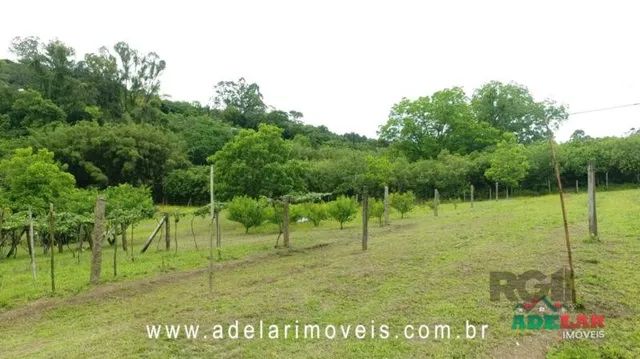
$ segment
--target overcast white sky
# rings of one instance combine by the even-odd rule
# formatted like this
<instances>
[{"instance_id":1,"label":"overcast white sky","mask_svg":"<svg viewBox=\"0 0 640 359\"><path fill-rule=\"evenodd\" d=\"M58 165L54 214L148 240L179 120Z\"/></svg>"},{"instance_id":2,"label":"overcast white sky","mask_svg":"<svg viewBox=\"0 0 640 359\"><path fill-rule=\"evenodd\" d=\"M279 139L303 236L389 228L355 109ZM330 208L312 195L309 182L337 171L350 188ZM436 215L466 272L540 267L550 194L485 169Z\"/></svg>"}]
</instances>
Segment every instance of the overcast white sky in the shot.
<instances>
[{"instance_id":1,"label":"overcast white sky","mask_svg":"<svg viewBox=\"0 0 640 359\"><path fill-rule=\"evenodd\" d=\"M3 3L0 19L0 58L11 57L8 48L12 37L34 35L46 40L57 38L74 47L80 55L123 40L144 51L154 51L167 61L167 69L162 78L162 92L177 100L208 102L218 81L236 79L241 76L260 85L267 103L281 109L302 111L306 122L317 125L322 124L339 133L356 132L375 138L378 126L385 122L391 106L403 97L419 97L447 87L462 86L469 96L476 87L490 80L513 81L526 85L537 99L551 98L568 106L572 112L640 102L640 12L634 1L385 1L186 1L39 1L21 0ZM640 105L624 109L574 116L561 128L557 137L563 141L578 127L593 136L620 135L632 127L640 127Z\"/></svg>"}]
</instances>

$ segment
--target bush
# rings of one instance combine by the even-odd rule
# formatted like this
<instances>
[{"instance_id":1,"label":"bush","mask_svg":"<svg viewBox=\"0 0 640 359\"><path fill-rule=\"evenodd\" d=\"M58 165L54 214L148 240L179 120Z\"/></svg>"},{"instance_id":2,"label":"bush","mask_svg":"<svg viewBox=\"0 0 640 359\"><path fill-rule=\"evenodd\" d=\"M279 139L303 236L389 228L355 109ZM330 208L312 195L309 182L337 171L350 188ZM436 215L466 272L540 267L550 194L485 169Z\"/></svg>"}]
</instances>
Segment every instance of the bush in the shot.
<instances>
[{"instance_id":1,"label":"bush","mask_svg":"<svg viewBox=\"0 0 640 359\"><path fill-rule=\"evenodd\" d=\"M256 200L246 196L237 196L227 205L228 213L227 219L243 224L246 234L250 228L261 225L267 217L267 203L263 200Z\"/></svg>"},{"instance_id":2,"label":"bush","mask_svg":"<svg viewBox=\"0 0 640 359\"><path fill-rule=\"evenodd\" d=\"M401 218L404 218L404 214L410 212L414 207L415 199L415 195L410 191L405 193L393 193L390 197L390 203L391 207L395 209L401 213Z\"/></svg>"},{"instance_id":3,"label":"bush","mask_svg":"<svg viewBox=\"0 0 640 359\"><path fill-rule=\"evenodd\" d=\"M170 203L190 204L201 204L208 203L209 199L209 166L194 166L184 169L179 169L171 171L164 179L164 192L167 198Z\"/></svg>"},{"instance_id":4,"label":"bush","mask_svg":"<svg viewBox=\"0 0 640 359\"><path fill-rule=\"evenodd\" d=\"M340 196L334 201L329 203L328 206L327 211L330 217L331 217L340 223L340 229L343 229L343 224L350 221L354 219L357 212L358 206L356 201L350 198L344 196Z\"/></svg>"},{"instance_id":5,"label":"bush","mask_svg":"<svg viewBox=\"0 0 640 359\"><path fill-rule=\"evenodd\" d=\"M371 217L377 218L379 222L380 226L382 226L382 219L384 215L384 203L380 200L374 198L370 198L368 202L368 216Z\"/></svg>"},{"instance_id":6,"label":"bush","mask_svg":"<svg viewBox=\"0 0 640 359\"><path fill-rule=\"evenodd\" d=\"M316 227L319 226L320 222L328 218L327 207L326 203L309 203L303 203L301 210L302 214L312 222Z\"/></svg>"}]
</instances>

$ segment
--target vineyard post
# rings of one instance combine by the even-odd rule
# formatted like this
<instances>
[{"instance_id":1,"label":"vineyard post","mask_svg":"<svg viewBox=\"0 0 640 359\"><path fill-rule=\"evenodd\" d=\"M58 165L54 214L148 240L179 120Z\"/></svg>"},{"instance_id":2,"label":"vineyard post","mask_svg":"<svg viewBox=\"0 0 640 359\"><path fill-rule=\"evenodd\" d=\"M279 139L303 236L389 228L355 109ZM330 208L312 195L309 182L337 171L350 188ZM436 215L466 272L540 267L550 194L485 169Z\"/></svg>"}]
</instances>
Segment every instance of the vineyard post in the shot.
<instances>
[{"instance_id":1,"label":"vineyard post","mask_svg":"<svg viewBox=\"0 0 640 359\"><path fill-rule=\"evenodd\" d=\"M104 233L105 209L105 200L103 196L98 196L96 202L94 213L95 221L92 236L92 254L91 271L90 282L93 284L97 284L100 279L102 259L101 247L101 243L103 239Z\"/></svg>"},{"instance_id":2,"label":"vineyard post","mask_svg":"<svg viewBox=\"0 0 640 359\"><path fill-rule=\"evenodd\" d=\"M362 221L363 225L362 240L362 251L367 250L368 246L368 195L367 190L368 189L364 188L362 198Z\"/></svg>"},{"instance_id":3,"label":"vineyard post","mask_svg":"<svg viewBox=\"0 0 640 359\"><path fill-rule=\"evenodd\" d=\"M36 263L35 256L34 235L33 218L31 209L30 208L28 213L29 215L29 249L31 260L31 264L32 276L35 281L36 277Z\"/></svg>"},{"instance_id":4,"label":"vineyard post","mask_svg":"<svg viewBox=\"0 0 640 359\"><path fill-rule=\"evenodd\" d=\"M55 293L55 261L54 257L55 249L54 251L55 239L55 233L54 235L55 227L55 220L54 207L52 203L50 203L49 222L49 226L50 248L50 254L51 276L51 287L52 293Z\"/></svg>"}]
</instances>

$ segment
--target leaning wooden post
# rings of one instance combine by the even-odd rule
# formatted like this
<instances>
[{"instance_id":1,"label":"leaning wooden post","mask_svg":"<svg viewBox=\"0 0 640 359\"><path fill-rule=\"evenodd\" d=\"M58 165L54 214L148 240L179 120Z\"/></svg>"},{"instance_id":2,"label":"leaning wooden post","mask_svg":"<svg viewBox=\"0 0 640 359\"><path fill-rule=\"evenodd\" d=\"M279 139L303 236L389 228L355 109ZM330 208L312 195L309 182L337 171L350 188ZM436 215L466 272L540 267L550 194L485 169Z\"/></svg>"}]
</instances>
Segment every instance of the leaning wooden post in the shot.
<instances>
[{"instance_id":1,"label":"leaning wooden post","mask_svg":"<svg viewBox=\"0 0 640 359\"><path fill-rule=\"evenodd\" d=\"M474 186L472 183L470 186L470 198L471 208L475 207L474 206Z\"/></svg>"},{"instance_id":2,"label":"leaning wooden post","mask_svg":"<svg viewBox=\"0 0 640 359\"><path fill-rule=\"evenodd\" d=\"M362 201L362 221L363 225L362 240L362 251L367 250L368 246L368 194L366 188L363 190Z\"/></svg>"},{"instance_id":3,"label":"leaning wooden post","mask_svg":"<svg viewBox=\"0 0 640 359\"><path fill-rule=\"evenodd\" d=\"M50 248L50 253L51 275L51 288L53 293L55 293L55 262L54 257L55 249L54 251L55 237L54 233L55 229L55 219L54 208L52 203L50 203L49 222L49 226Z\"/></svg>"},{"instance_id":4,"label":"leaning wooden post","mask_svg":"<svg viewBox=\"0 0 640 359\"><path fill-rule=\"evenodd\" d=\"M96 202L94 213L95 220L94 221L94 226L92 236L92 255L91 270L90 283L97 284L100 279L101 267L102 263L101 246L104 234L105 208L105 200L103 196L98 196Z\"/></svg>"},{"instance_id":5,"label":"leaning wooden post","mask_svg":"<svg viewBox=\"0 0 640 359\"><path fill-rule=\"evenodd\" d=\"M209 256L209 269L208 267L209 275L209 291L212 292L213 286L213 229L215 212L214 207L214 169L212 164L210 167L210 221Z\"/></svg>"},{"instance_id":6,"label":"leaning wooden post","mask_svg":"<svg viewBox=\"0 0 640 359\"><path fill-rule=\"evenodd\" d=\"M563 217L563 223L565 235L565 243L567 251L570 274L570 283L572 299L572 302L575 306L576 302L575 276L573 267L572 254L569 232L567 215L566 210L559 166L557 159L555 146L555 142L552 135L550 136L549 141L551 149L552 157L561 205L561 209Z\"/></svg>"},{"instance_id":7,"label":"leaning wooden post","mask_svg":"<svg viewBox=\"0 0 640 359\"><path fill-rule=\"evenodd\" d=\"M499 198L499 183L497 182L495 182L495 198L497 202Z\"/></svg>"},{"instance_id":8,"label":"leaning wooden post","mask_svg":"<svg viewBox=\"0 0 640 359\"><path fill-rule=\"evenodd\" d=\"M439 195L439 191L436 189L434 189L434 199L433 204L434 216L438 216Z\"/></svg>"},{"instance_id":9,"label":"leaning wooden post","mask_svg":"<svg viewBox=\"0 0 640 359\"><path fill-rule=\"evenodd\" d=\"M384 224L385 226L389 225L389 189L387 185L385 185L384 190Z\"/></svg>"},{"instance_id":10,"label":"leaning wooden post","mask_svg":"<svg viewBox=\"0 0 640 359\"><path fill-rule=\"evenodd\" d=\"M289 248L289 198L288 196L284 196L283 201L283 244L285 248Z\"/></svg>"},{"instance_id":11,"label":"leaning wooden post","mask_svg":"<svg viewBox=\"0 0 640 359\"><path fill-rule=\"evenodd\" d=\"M165 218L164 222L165 228L164 235L165 233L165 246L167 251L171 250L170 249L171 238L170 223L169 213L164 213L164 218Z\"/></svg>"},{"instance_id":12,"label":"leaning wooden post","mask_svg":"<svg viewBox=\"0 0 640 359\"><path fill-rule=\"evenodd\" d=\"M591 236L596 237L598 236L597 220L596 201L595 171L595 167L593 161L589 161L588 166L588 204L589 226L589 232Z\"/></svg>"},{"instance_id":13,"label":"leaning wooden post","mask_svg":"<svg viewBox=\"0 0 640 359\"><path fill-rule=\"evenodd\" d=\"M31 264L32 276L35 281L36 278L36 262L35 257L34 234L33 220L31 208L30 208L28 213L29 217L29 249L31 260Z\"/></svg>"}]
</instances>

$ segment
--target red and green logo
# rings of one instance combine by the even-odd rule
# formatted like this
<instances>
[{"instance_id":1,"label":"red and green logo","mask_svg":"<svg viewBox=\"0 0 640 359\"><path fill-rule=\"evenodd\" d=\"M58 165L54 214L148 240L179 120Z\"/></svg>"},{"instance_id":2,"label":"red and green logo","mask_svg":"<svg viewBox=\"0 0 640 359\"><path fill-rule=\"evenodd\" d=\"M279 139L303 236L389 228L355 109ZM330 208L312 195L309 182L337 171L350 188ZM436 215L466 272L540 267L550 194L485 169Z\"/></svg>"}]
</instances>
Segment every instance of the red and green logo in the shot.
<instances>
[{"instance_id":1,"label":"red and green logo","mask_svg":"<svg viewBox=\"0 0 640 359\"><path fill-rule=\"evenodd\" d=\"M515 305L515 312L512 323L512 329L517 330L559 330L560 334L563 339L604 338L604 333L605 319L604 315L597 314L571 313L570 308L566 306L560 301L552 301L545 296Z\"/></svg>"}]
</instances>

